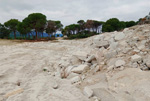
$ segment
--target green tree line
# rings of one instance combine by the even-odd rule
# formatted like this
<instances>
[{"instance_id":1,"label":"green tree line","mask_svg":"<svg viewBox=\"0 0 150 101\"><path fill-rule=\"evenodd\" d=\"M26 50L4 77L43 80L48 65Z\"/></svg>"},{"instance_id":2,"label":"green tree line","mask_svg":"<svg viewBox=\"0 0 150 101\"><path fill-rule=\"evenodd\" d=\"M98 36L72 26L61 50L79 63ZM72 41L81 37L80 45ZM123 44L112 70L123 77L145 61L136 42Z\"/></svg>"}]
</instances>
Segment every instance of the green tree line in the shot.
<instances>
[{"instance_id":1,"label":"green tree line","mask_svg":"<svg viewBox=\"0 0 150 101\"><path fill-rule=\"evenodd\" d=\"M22 36L23 38L24 36L26 40L27 39L27 35L28 35L28 39L31 39L31 34L34 30L36 34L35 37L34 37L33 33L32 35L32 39L33 38L36 40L38 40L38 33L42 33L42 37L43 36L43 32L45 31L50 35L54 34L55 33L59 30L59 31L63 28L63 24L62 26L61 21L57 21L49 20L46 19L46 16L41 13L31 13L33 14L29 14L28 17L24 18L21 22L16 19L11 19L3 24L0 24L0 38L9 38L9 35L12 31L14 35L14 39L16 39L16 34L17 30Z\"/></svg>"},{"instance_id":2,"label":"green tree line","mask_svg":"<svg viewBox=\"0 0 150 101\"><path fill-rule=\"evenodd\" d=\"M122 29L136 25L138 22L132 21L118 21L120 20L116 18L112 18L108 20L104 23L102 31L105 32L109 32L122 30Z\"/></svg>"},{"instance_id":3,"label":"green tree line","mask_svg":"<svg viewBox=\"0 0 150 101\"><path fill-rule=\"evenodd\" d=\"M119 31L125 28L133 26L137 24L137 22L133 21L120 21L116 18L112 18L106 21L106 22L94 20L87 20L86 22L83 20L81 20L77 21L77 24L71 24L65 27L62 32L63 34L68 36L70 39L79 38L84 38L94 35L98 34L102 32L106 32Z\"/></svg>"},{"instance_id":4,"label":"green tree line","mask_svg":"<svg viewBox=\"0 0 150 101\"><path fill-rule=\"evenodd\" d=\"M98 33L101 33L101 27L100 26L105 22L94 20L88 20L85 22L84 20L80 20L76 22L78 23L76 24L71 24L65 27L62 31L63 34L68 36L70 39L79 38L84 38L94 35Z\"/></svg>"},{"instance_id":5,"label":"green tree line","mask_svg":"<svg viewBox=\"0 0 150 101\"><path fill-rule=\"evenodd\" d=\"M115 18L108 19L106 22L102 21L92 20L86 20L88 21L80 20L75 23L77 24L72 24L68 25L63 28L63 23L62 25L61 21L47 20L46 16L44 14L40 13L34 13L30 14L20 22L19 20L15 19L11 19L3 24L0 24L0 38L9 38L9 34L12 33L14 34L14 39L17 39L16 34L18 31L21 35L21 38L38 40L39 39L38 34L41 33L43 38L43 32L46 32L49 36L49 38L58 31L61 31L63 35L67 35L70 39L80 38L84 38L101 33L102 32L106 32L119 31L125 28L133 26L137 24L137 22L133 21L119 21L119 19ZM31 32L35 32L36 33L35 35Z\"/></svg>"}]
</instances>

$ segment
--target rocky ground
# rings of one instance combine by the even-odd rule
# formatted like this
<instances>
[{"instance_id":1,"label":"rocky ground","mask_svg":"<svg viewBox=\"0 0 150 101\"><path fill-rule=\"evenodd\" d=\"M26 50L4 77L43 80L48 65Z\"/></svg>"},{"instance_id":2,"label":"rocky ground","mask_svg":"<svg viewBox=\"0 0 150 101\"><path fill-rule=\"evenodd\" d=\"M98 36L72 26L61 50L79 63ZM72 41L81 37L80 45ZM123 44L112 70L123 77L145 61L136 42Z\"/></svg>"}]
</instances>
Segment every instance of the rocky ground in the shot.
<instances>
[{"instance_id":1,"label":"rocky ground","mask_svg":"<svg viewBox=\"0 0 150 101\"><path fill-rule=\"evenodd\" d=\"M150 77L149 79L150 71L150 25L139 25L129 28L125 29L121 32L116 32L106 33L99 35L94 36L86 39L76 40L63 40L44 42L23 42L23 43L4 40L0 41L0 101L150 101Z\"/></svg>"}]
</instances>

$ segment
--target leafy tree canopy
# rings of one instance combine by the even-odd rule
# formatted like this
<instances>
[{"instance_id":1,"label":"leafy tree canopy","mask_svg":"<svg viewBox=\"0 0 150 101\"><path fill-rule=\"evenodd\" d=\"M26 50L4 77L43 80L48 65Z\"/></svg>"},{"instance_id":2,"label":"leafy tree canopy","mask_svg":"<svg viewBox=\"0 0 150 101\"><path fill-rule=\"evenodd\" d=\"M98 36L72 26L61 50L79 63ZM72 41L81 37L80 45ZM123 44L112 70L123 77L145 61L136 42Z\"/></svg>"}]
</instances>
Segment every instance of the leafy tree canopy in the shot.
<instances>
[{"instance_id":1,"label":"leafy tree canopy","mask_svg":"<svg viewBox=\"0 0 150 101\"><path fill-rule=\"evenodd\" d=\"M8 21L3 24L10 30L14 32L14 38L16 38L16 35L17 27L19 23L20 22L16 19L12 19Z\"/></svg>"},{"instance_id":2,"label":"leafy tree canopy","mask_svg":"<svg viewBox=\"0 0 150 101\"><path fill-rule=\"evenodd\" d=\"M32 29L34 29L36 33L36 39L38 39L37 36L37 32L40 32L41 30L41 28L42 30L45 25L47 20L46 21L46 16L40 13L33 13L29 15L28 16L25 20L24 23L29 24L29 28Z\"/></svg>"},{"instance_id":3,"label":"leafy tree canopy","mask_svg":"<svg viewBox=\"0 0 150 101\"><path fill-rule=\"evenodd\" d=\"M9 36L10 30L8 30L5 26L0 23L0 38L8 38Z\"/></svg>"}]
</instances>

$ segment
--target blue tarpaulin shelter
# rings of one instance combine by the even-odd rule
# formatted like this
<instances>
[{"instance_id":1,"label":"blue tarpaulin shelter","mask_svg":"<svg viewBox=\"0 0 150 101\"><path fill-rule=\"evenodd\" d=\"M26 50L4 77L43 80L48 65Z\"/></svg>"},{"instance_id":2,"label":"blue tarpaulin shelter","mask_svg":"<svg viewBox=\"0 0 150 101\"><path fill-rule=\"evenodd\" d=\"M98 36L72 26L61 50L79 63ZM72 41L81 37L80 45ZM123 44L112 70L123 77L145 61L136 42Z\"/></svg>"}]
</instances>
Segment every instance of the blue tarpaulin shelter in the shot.
<instances>
[{"instance_id":1,"label":"blue tarpaulin shelter","mask_svg":"<svg viewBox=\"0 0 150 101\"><path fill-rule=\"evenodd\" d=\"M63 34L59 33L53 34L48 35L50 34L38 32L38 38L47 37L53 37L51 36L58 37L63 37ZM29 36L31 36L31 38L34 36L36 36L36 32L35 31L31 31L33 32L27 34L26 36L28 37ZM20 34L19 32L16 32L16 37L20 37L24 36L25 38L25 35ZM10 33L10 37L13 38L14 38L14 33L12 33L14 32Z\"/></svg>"}]
</instances>

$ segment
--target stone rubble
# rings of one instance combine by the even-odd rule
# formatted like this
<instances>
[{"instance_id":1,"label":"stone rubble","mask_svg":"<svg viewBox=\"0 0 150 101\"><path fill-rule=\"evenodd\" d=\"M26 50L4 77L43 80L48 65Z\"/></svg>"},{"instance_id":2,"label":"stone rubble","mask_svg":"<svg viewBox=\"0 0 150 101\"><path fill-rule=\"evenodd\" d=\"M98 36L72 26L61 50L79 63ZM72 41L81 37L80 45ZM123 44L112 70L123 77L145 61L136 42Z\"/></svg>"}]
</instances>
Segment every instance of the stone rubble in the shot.
<instances>
[{"instance_id":1,"label":"stone rubble","mask_svg":"<svg viewBox=\"0 0 150 101\"><path fill-rule=\"evenodd\" d=\"M6 87L8 86L7 90L4 89L0 90L0 100L2 94L7 92L11 89L16 87L15 85L19 78L22 80L21 87L26 88L22 95L13 96L8 98L6 101L25 101L22 99L37 101L37 94L39 101L46 101L49 97L53 101L100 101L120 101L150 101L150 79L148 78L150 74L149 72L150 68L150 25L138 25L125 29L121 32L114 31L116 32L105 33L88 38L80 40L59 40L58 43L47 43L42 42L38 43L26 43L22 45L18 45L11 47L3 47L3 53L7 50L13 50L8 52L9 56L0 53L1 57L1 63L0 65L4 65L0 74L0 79L5 82L0 82L0 84ZM22 60L19 65L15 65L19 62L9 60L10 65L8 67L6 60L15 58L16 54ZM51 78L58 78L57 83ZM12 83L10 85L6 84L10 82ZM28 62L29 58L32 62ZM28 97L30 96L35 96L32 98ZM16 73L12 75L13 71ZM35 54L36 51L39 55ZM4 77L8 78L3 80ZM29 92L32 95L28 95ZM23 55L26 53L25 57ZM10 69L11 66L14 67ZM50 82L55 82L53 84ZM19 73L22 72L22 74Z\"/></svg>"},{"instance_id":2,"label":"stone rubble","mask_svg":"<svg viewBox=\"0 0 150 101\"><path fill-rule=\"evenodd\" d=\"M83 91L85 95L89 98L93 96L93 90L89 89L91 88L85 87Z\"/></svg>"},{"instance_id":3,"label":"stone rubble","mask_svg":"<svg viewBox=\"0 0 150 101\"><path fill-rule=\"evenodd\" d=\"M76 77L71 78L71 83L73 84L78 82L82 79L78 76L74 76Z\"/></svg>"},{"instance_id":4,"label":"stone rubble","mask_svg":"<svg viewBox=\"0 0 150 101\"><path fill-rule=\"evenodd\" d=\"M121 60L117 60L115 63L116 68L117 67L124 66L125 65L125 61Z\"/></svg>"},{"instance_id":5,"label":"stone rubble","mask_svg":"<svg viewBox=\"0 0 150 101\"><path fill-rule=\"evenodd\" d=\"M86 72L89 68L89 66L87 65L79 65L79 66L72 69L72 72L80 74L83 72Z\"/></svg>"},{"instance_id":6,"label":"stone rubble","mask_svg":"<svg viewBox=\"0 0 150 101\"><path fill-rule=\"evenodd\" d=\"M91 44L89 43L90 44L85 43L85 44L90 45L88 44L92 45L87 47L89 47L90 51L77 51L75 55L74 53L71 58L73 58L71 60L81 61L76 64L72 64L72 65L77 67L73 68L72 68L71 72L68 73L76 73L80 75L86 74L86 71L88 76L90 73L94 74L99 71L105 71L105 69L107 73L112 73L116 71L123 71L127 68L137 68L146 71L150 70L150 58L146 58L148 57L146 56L150 54L150 28L149 24L144 26L136 26L129 28L124 29L121 33L116 31L114 32L101 34L93 37L92 38ZM110 97L104 98L100 96L102 100L100 101L107 101L111 99L111 100L118 101L110 94L105 94L109 96ZM78 77L80 76L76 76L71 79L72 84L81 81L81 78ZM88 88L84 89L84 94L86 91L86 96L91 97L93 91L89 90L89 93L86 89ZM105 93L109 93L105 91L107 90L102 89L101 94ZM91 46L92 48L91 50L90 48ZM85 75L85 79L87 78ZM90 40L90 37L89 39L86 40ZM96 88L95 91L97 91Z\"/></svg>"},{"instance_id":7,"label":"stone rubble","mask_svg":"<svg viewBox=\"0 0 150 101\"><path fill-rule=\"evenodd\" d=\"M131 56L131 61L133 62L137 62L142 60L142 57L138 55L135 55Z\"/></svg>"}]
</instances>

